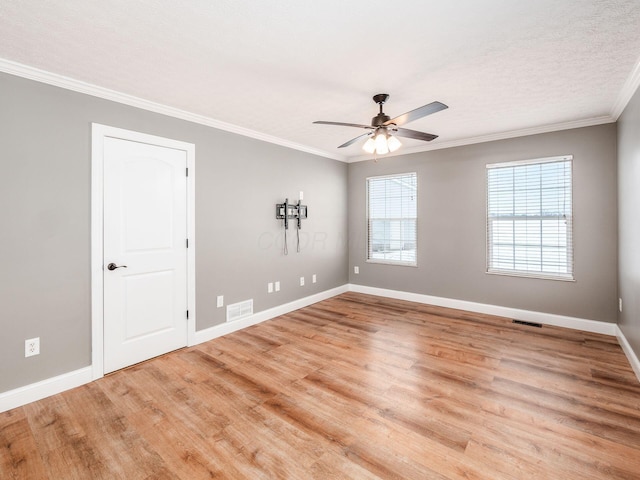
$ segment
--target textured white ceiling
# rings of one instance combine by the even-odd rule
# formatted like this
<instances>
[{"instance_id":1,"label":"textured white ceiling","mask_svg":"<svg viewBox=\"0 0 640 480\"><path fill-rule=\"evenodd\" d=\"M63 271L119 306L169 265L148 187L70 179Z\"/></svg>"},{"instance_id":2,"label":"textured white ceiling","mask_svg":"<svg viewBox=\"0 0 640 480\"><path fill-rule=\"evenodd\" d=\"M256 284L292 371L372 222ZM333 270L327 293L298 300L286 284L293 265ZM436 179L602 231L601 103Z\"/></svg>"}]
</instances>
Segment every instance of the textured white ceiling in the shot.
<instances>
[{"instance_id":1,"label":"textured white ceiling","mask_svg":"<svg viewBox=\"0 0 640 480\"><path fill-rule=\"evenodd\" d=\"M406 125L410 128L440 135L432 144L403 139L403 152L507 135L516 132L616 120L614 110L640 59L640 1L636 0L459 0L455 1L309 0L63 0L1 0L0 5L0 58L242 127L326 153L356 159L363 155L360 142L340 151L335 147L363 132L356 129L311 124L315 120L368 123L378 110L370 96L383 92L392 95L384 110L392 117L435 100L448 104L449 109Z\"/></svg>"}]
</instances>

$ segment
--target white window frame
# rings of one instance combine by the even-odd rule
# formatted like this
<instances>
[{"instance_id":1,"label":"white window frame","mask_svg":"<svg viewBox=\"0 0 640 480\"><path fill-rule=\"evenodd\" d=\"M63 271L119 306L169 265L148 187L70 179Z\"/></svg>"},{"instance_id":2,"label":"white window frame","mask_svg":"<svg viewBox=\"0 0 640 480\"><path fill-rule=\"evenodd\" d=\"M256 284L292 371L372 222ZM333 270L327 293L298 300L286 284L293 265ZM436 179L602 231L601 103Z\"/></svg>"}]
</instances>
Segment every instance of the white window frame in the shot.
<instances>
[{"instance_id":1,"label":"white window frame","mask_svg":"<svg viewBox=\"0 0 640 480\"><path fill-rule=\"evenodd\" d=\"M404 173L376 176L366 178L366 262L371 263L404 266L417 267L418 255L417 257L418 235L418 206L417 202L418 188L418 177L416 172L407 172ZM415 224L415 234L414 243L415 247L414 260L410 261L389 259L371 258L372 249L371 244L372 239L371 234L370 199L370 182L373 180L398 179L409 176L414 176L416 180L416 188L414 196L416 215L414 220ZM398 220L401 222L409 218L399 217L401 218L390 218L387 220Z\"/></svg>"},{"instance_id":2,"label":"white window frame","mask_svg":"<svg viewBox=\"0 0 640 480\"><path fill-rule=\"evenodd\" d=\"M486 242L486 273L491 274L545 279L565 281L575 281L574 273L575 269L573 253L574 249L573 226L573 155L568 155L519 161L488 164L486 166ZM490 196L489 173L491 169L504 168L550 163L569 162L571 178L569 188L570 188L568 216L566 212L563 216L567 226L566 235L567 263L568 273L561 273L492 267L492 223L490 215ZM543 215L523 215L521 219L537 220L547 218ZM516 220L520 218L512 215L504 215L505 220ZM557 219L558 215L548 215L549 219ZM541 270L545 262L541 256ZM543 243L540 237L541 255Z\"/></svg>"}]
</instances>

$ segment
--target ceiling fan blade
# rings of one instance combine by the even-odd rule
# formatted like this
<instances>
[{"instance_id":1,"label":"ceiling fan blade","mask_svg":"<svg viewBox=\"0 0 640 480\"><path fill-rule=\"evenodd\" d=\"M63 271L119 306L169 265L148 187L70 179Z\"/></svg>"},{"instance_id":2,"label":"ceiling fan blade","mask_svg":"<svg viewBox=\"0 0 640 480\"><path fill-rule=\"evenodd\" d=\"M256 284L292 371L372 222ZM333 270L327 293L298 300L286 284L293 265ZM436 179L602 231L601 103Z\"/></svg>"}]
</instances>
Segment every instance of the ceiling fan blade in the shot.
<instances>
[{"instance_id":1,"label":"ceiling fan blade","mask_svg":"<svg viewBox=\"0 0 640 480\"><path fill-rule=\"evenodd\" d=\"M346 126L360 128L371 129L376 128L369 125L356 124L350 123L335 122L327 121L315 121L312 123L317 124L333 125L342 126Z\"/></svg>"},{"instance_id":2,"label":"ceiling fan blade","mask_svg":"<svg viewBox=\"0 0 640 480\"><path fill-rule=\"evenodd\" d=\"M448 108L448 106L440 102L436 101L418 108L398 116L389 120L384 123L384 125L394 124L400 126L404 124Z\"/></svg>"},{"instance_id":3,"label":"ceiling fan blade","mask_svg":"<svg viewBox=\"0 0 640 480\"><path fill-rule=\"evenodd\" d=\"M339 148L341 148L346 147L351 145L363 137L368 136L369 136L373 133L371 132L367 132L367 133L360 135L346 142L338 147Z\"/></svg>"},{"instance_id":4,"label":"ceiling fan blade","mask_svg":"<svg viewBox=\"0 0 640 480\"><path fill-rule=\"evenodd\" d=\"M392 129L393 134L397 136L415 139L425 141L432 141L439 136L427 133L412 130L403 128Z\"/></svg>"}]
</instances>

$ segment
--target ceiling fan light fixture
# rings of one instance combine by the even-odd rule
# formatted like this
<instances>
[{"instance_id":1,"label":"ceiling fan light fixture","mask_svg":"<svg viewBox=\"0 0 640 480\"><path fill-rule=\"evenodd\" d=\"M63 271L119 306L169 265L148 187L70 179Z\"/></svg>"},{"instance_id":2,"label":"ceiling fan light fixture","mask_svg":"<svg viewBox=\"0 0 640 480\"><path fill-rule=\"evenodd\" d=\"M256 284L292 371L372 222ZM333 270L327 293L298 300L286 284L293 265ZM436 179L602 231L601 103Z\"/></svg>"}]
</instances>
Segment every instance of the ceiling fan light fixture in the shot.
<instances>
[{"instance_id":1,"label":"ceiling fan light fixture","mask_svg":"<svg viewBox=\"0 0 640 480\"><path fill-rule=\"evenodd\" d=\"M389 153L389 149L387 141L387 135L383 132L379 132L375 137L375 148L377 155L381 155Z\"/></svg>"},{"instance_id":2,"label":"ceiling fan light fixture","mask_svg":"<svg viewBox=\"0 0 640 480\"><path fill-rule=\"evenodd\" d=\"M364 142L363 149L364 151L370 154L374 153L376 146L375 142L373 138L374 137L369 137L365 143Z\"/></svg>"},{"instance_id":3,"label":"ceiling fan light fixture","mask_svg":"<svg viewBox=\"0 0 640 480\"><path fill-rule=\"evenodd\" d=\"M402 144L395 136L389 135L387 139L387 145L390 152L393 152L397 150Z\"/></svg>"}]
</instances>

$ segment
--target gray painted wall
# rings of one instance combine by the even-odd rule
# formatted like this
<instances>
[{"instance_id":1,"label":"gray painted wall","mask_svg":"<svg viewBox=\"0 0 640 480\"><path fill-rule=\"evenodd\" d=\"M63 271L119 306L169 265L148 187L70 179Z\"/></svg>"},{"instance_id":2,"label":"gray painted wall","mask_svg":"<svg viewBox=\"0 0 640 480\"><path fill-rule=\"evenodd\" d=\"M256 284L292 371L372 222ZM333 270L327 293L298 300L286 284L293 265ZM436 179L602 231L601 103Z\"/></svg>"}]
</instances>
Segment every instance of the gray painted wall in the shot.
<instances>
[{"instance_id":1,"label":"gray painted wall","mask_svg":"<svg viewBox=\"0 0 640 480\"><path fill-rule=\"evenodd\" d=\"M0 73L0 143L4 149L0 162L0 266L0 393L91 365L90 271L90 170L91 122L95 122L194 143L196 147L197 330L224 322L225 309L215 308L216 295L224 295L226 304L252 298L257 312L350 282L358 284L612 322L617 318L616 126L606 125L396 157L348 165L184 121ZM485 270L485 163L574 154L575 269L576 283L486 275ZM407 171L419 172L419 247L417 268L369 264L365 263L365 177ZM626 209L621 217L621 276L621 290L626 300L621 325L635 348L640 349L639 303L635 297L640 261L632 246L640 236L636 221L638 199L632 184L640 175L636 166L639 147L637 138L639 105L638 93L621 119L621 178L626 182L619 198ZM290 255L282 255L282 226L274 217L274 206L287 196L294 201L302 189L310 216L303 224L301 254L295 254L294 230L290 230ZM42 355L24 359L24 339L40 336ZM266 283L279 280L283 291L267 295ZM298 276L306 276L306 287L298 286ZM361 275L353 275L352 266L359 264ZM311 284L310 275L318 274L318 284Z\"/></svg>"},{"instance_id":2,"label":"gray painted wall","mask_svg":"<svg viewBox=\"0 0 640 480\"><path fill-rule=\"evenodd\" d=\"M619 216L619 294L623 301L623 310L619 315L619 326L633 349L636 356L640 358L640 90L637 90L618 121L618 184L619 194L618 198Z\"/></svg>"},{"instance_id":3,"label":"gray painted wall","mask_svg":"<svg viewBox=\"0 0 640 480\"><path fill-rule=\"evenodd\" d=\"M0 333L0 393L87 366L91 364L90 267L91 122L95 122L196 144L196 264L197 327L198 331L225 321L225 308L216 308L216 295L224 295L226 304L252 298L257 312L347 283L347 227L346 164L192 123L5 74L0 74L0 206ZM309 209L309 219L303 222L302 253L296 254L293 240L294 230L290 230L290 255L282 256L281 223L275 220L275 205L287 196L295 201L302 190ZM40 336L41 355L24 359L24 339ZM283 288L279 293L267 294L267 282L279 280ZM306 276L306 287L299 287L298 276ZM319 281L312 285L310 278L315 272Z\"/></svg>"},{"instance_id":4,"label":"gray painted wall","mask_svg":"<svg viewBox=\"0 0 640 480\"><path fill-rule=\"evenodd\" d=\"M351 283L369 286L602 321L615 323L617 302L616 125L604 125L388 158L349 165L349 274ZM486 164L500 162L556 156L571 153L574 157L574 242L575 282L567 282L486 274ZM366 196L365 179L370 176L407 172L416 171L418 176L418 267L392 266L366 262ZM354 265L359 266L360 275L353 274Z\"/></svg>"}]
</instances>

